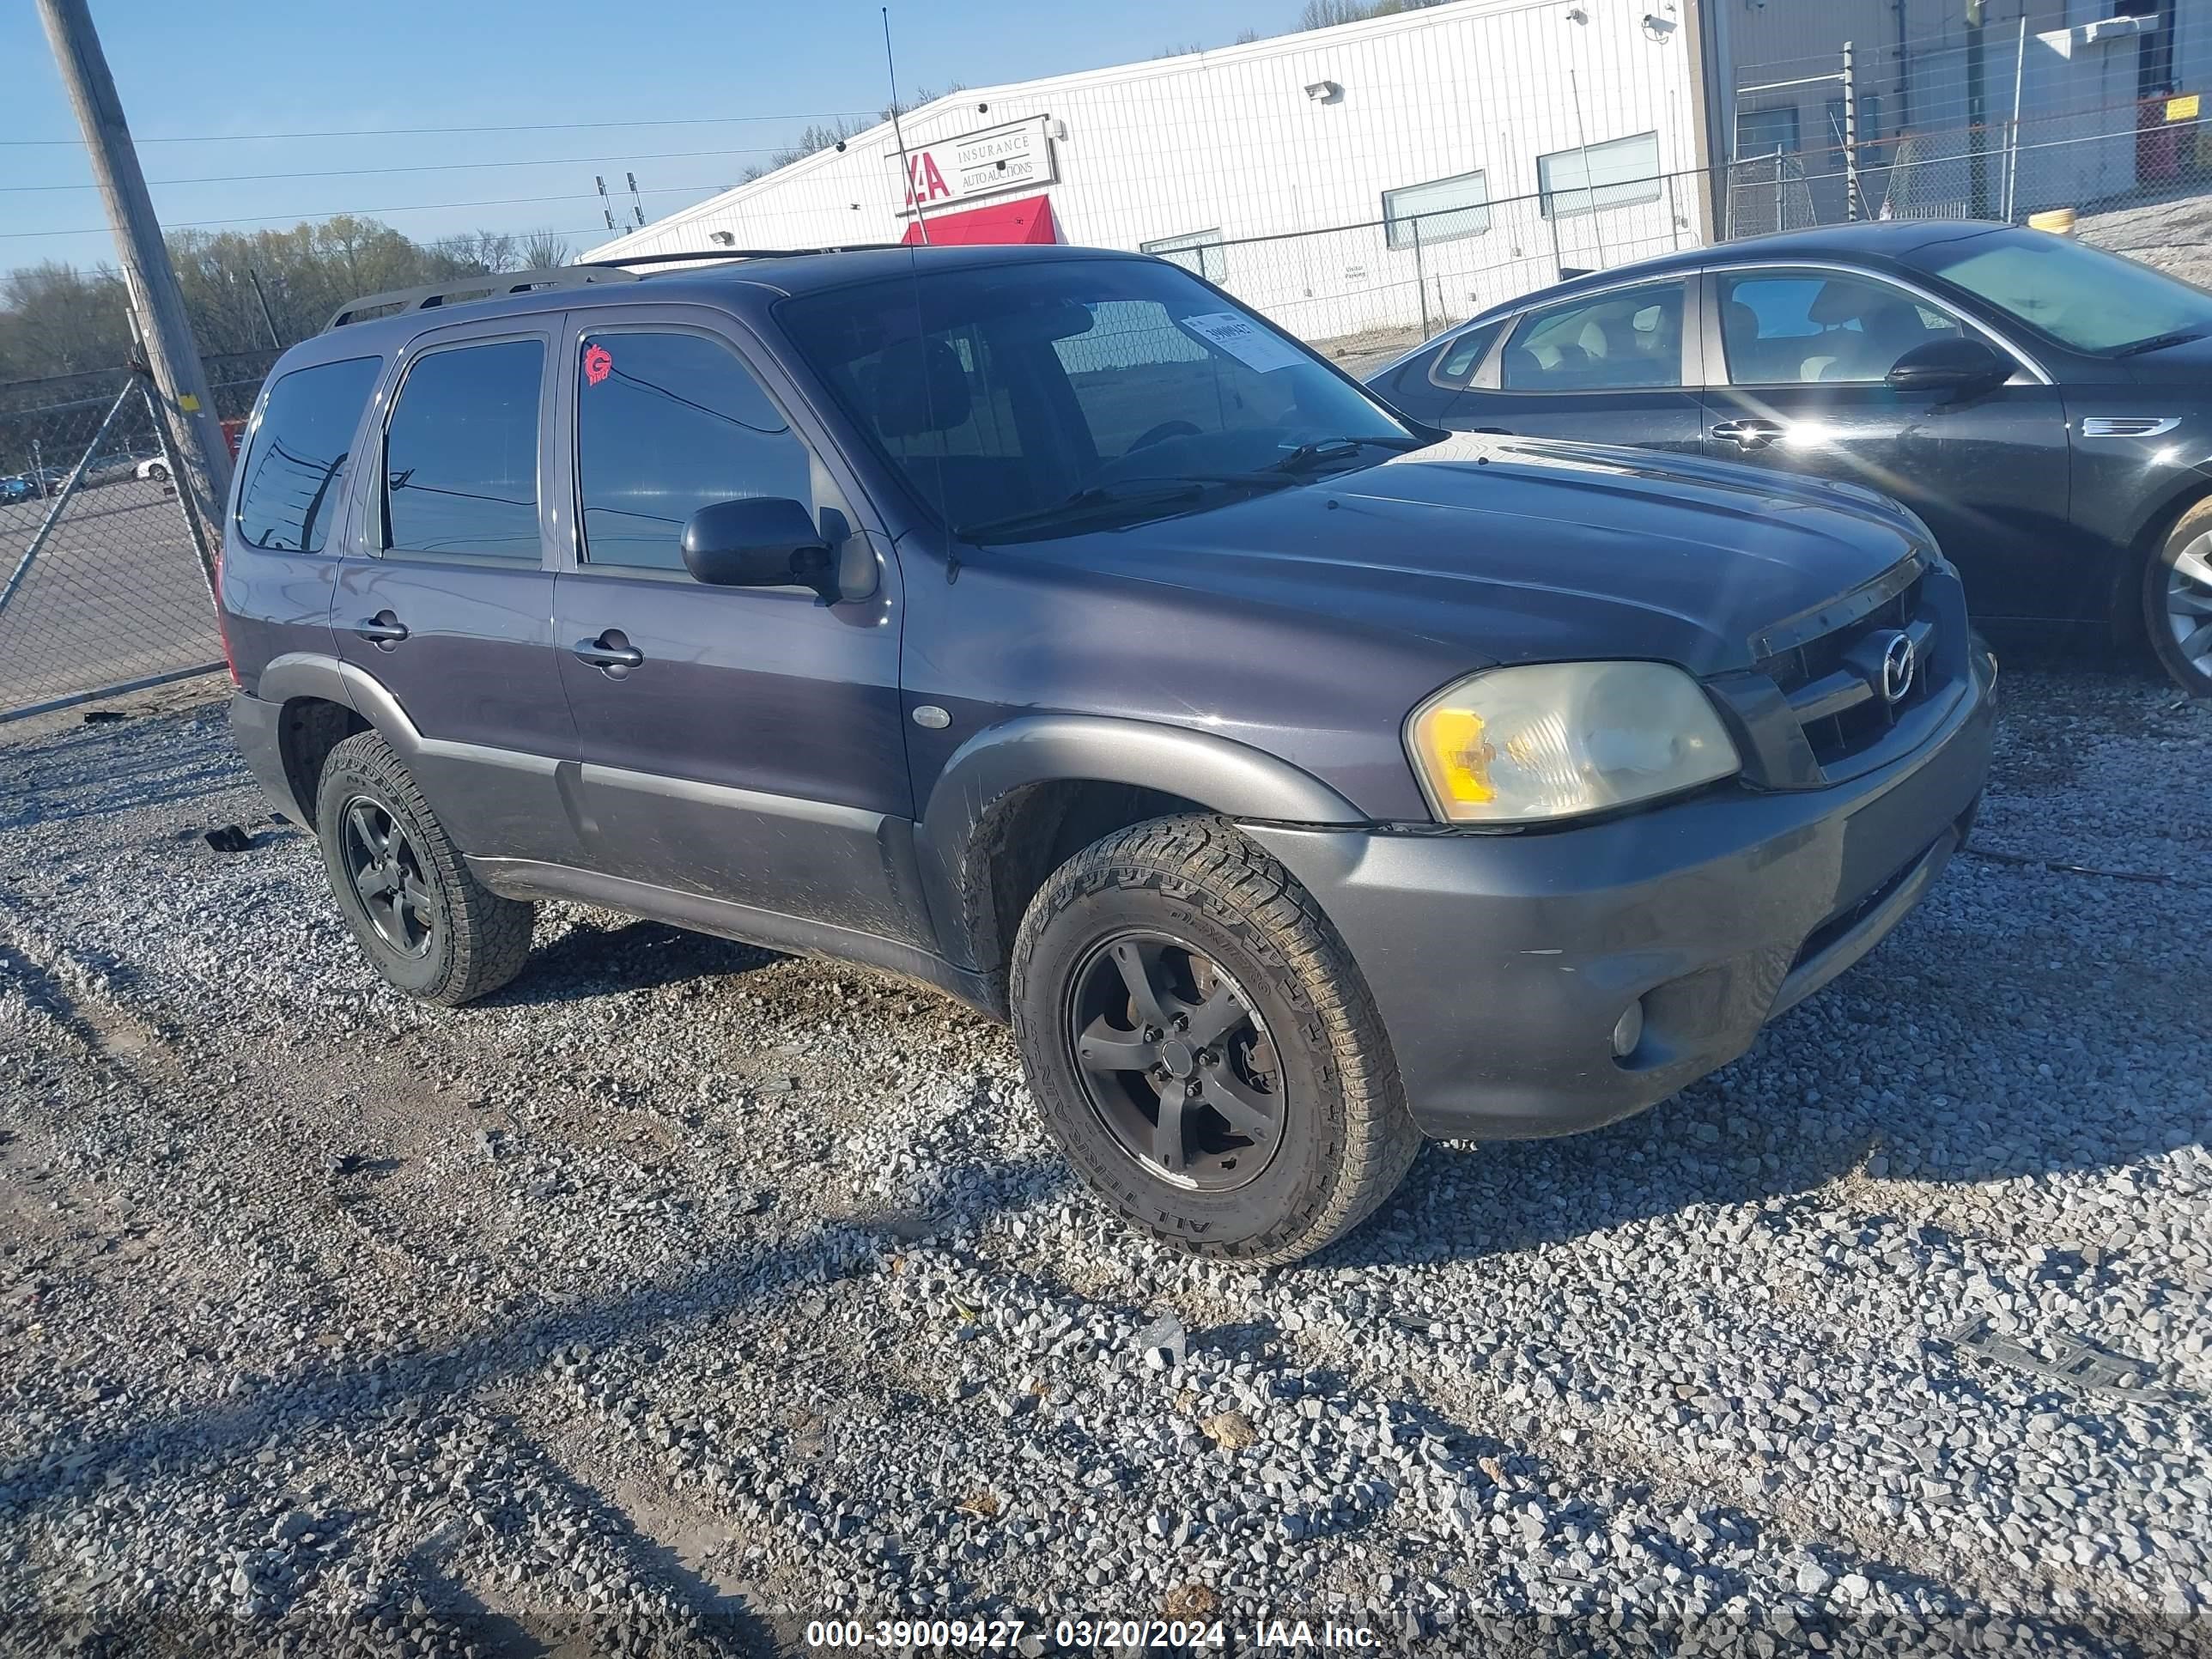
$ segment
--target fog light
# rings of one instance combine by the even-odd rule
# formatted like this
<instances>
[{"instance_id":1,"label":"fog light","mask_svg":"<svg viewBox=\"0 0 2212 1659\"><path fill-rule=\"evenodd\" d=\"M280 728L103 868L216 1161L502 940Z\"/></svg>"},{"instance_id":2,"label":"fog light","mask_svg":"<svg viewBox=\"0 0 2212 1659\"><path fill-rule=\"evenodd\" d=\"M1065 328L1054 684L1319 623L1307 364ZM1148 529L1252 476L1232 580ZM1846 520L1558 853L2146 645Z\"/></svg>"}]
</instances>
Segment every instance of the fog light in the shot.
<instances>
[{"instance_id":1,"label":"fog light","mask_svg":"<svg viewBox=\"0 0 2212 1659\"><path fill-rule=\"evenodd\" d=\"M1625 1058L1633 1052L1640 1042L1644 1030L1644 1018L1641 1000L1629 1005L1618 1021L1612 1034L1612 1049L1617 1058Z\"/></svg>"}]
</instances>

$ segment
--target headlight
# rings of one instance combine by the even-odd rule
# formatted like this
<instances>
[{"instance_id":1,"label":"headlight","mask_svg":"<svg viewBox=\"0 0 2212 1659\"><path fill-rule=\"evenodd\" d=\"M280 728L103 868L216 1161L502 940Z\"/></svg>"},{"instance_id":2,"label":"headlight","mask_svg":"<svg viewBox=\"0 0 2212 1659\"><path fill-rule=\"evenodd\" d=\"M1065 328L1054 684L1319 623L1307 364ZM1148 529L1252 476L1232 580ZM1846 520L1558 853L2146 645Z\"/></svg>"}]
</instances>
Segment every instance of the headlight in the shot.
<instances>
[{"instance_id":1,"label":"headlight","mask_svg":"<svg viewBox=\"0 0 2212 1659\"><path fill-rule=\"evenodd\" d=\"M1406 728L1407 745L1432 809L1441 819L1462 823L1531 823L1579 816L1695 787L1737 773L1741 757L1704 691L1686 672L1663 664L1630 661L1571 663L1508 667L1478 672L1441 690L1413 711Z\"/></svg>"}]
</instances>

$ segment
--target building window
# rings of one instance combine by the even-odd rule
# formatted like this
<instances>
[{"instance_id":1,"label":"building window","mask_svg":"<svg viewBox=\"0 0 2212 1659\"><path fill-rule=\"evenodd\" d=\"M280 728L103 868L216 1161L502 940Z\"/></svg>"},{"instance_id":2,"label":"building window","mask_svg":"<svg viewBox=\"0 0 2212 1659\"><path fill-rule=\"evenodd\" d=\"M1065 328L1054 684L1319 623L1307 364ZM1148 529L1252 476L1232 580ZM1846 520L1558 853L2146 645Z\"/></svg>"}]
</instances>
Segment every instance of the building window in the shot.
<instances>
[{"instance_id":1,"label":"building window","mask_svg":"<svg viewBox=\"0 0 2212 1659\"><path fill-rule=\"evenodd\" d=\"M1736 126L1736 155L1739 160L1770 157L1777 154L1797 155L1801 148L1800 112L1796 105L1739 112ZM1837 125L1840 128L1840 100L1836 100Z\"/></svg>"},{"instance_id":2,"label":"building window","mask_svg":"<svg viewBox=\"0 0 2212 1659\"><path fill-rule=\"evenodd\" d=\"M1605 209L1658 200L1660 195L1658 137L1652 131L1538 156L1537 160L1541 214L1547 218L1577 216Z\"/></svg>"},{"instance_id":3,"label":"building window","mask_svg":"<svg viewBox=\"0 0 2212 1659\"><path fill-rule=\"evenodd\" d=\"M1880 94L1865 94L1859 98L1857 126L1858 162L1862 167L1886 166L1887 157L1882 143L1882 99ZM1844 100L1839 97L1828 100L1826 105L1826 140L1832 167L1840 170L1846 162L1844 149Z\"/></svg>"},{"instance_id":4,"label":"building window","mask_svg":"<svg viewBox=\"0 0 2212 1659\"><path fill-rule=\"evenodd\" d=\"M1482 234L1491 227L1485 172L1476 171L1383 192L1382 199L1387 246L1393 249L1404 249Z\"/></svg>"},{"instance_id":5,"label":"building window","mask_svg":"<svg viewBox=\"0 0 2212 1659\"><path fill-rule=\"evenodd\" d=\"M1217 284L1225 281L1226 263L1221 232L1217 228L1191 234L1140 242L1140 251L1168 259Z\"/></svg>"}]
</instances>

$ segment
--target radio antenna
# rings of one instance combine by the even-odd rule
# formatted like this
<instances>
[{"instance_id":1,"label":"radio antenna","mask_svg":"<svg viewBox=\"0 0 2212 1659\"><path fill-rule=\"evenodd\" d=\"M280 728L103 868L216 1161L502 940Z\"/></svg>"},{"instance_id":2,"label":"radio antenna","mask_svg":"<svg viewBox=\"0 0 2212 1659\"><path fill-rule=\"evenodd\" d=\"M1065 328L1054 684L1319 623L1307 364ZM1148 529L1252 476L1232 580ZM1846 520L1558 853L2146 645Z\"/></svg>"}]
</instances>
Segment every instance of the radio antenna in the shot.
<instances>
[{"instance_id":1,"label":"radio antenna","mask_svg":"<svg viewBox=\"0 0 2212 1659\"><path fill-rule=\"evenodd\" d=\"M887 5L881 8L885 47L887 74L890 92L890 113L901 161L902 185L908 203L913 208L920 240L924 245L929 245L929 237L921 201L915 190L909 157L902 137L900 106Z\"/></svg>"}]
</instances>

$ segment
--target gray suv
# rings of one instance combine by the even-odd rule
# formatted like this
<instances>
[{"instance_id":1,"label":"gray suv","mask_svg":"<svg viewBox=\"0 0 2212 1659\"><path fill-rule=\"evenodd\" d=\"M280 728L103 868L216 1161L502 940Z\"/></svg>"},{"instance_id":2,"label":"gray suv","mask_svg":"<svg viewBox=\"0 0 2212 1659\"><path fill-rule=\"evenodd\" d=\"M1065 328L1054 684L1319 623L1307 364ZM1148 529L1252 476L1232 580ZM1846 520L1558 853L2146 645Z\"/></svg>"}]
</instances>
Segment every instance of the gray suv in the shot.
<instances>
[{"instance_id":1,"label":"gray suv","mask_svg":"<svg viewBox=\"0 0 2212 1659\"><path fill-rule=\"evenodd\" d=\"M1870 492L1711 462L1413 426L1266 320L1173 264L1081 249L823 251L653 272L585 268L518 276L490 298L419 292L359 303L277 363L252 417L226 530L221 586L238 743L276 805L318 834L337 902L377 970L405 993L453 1006L495 992L525 966L536 900L568 900L912 976L1014 1025L1037 1107L1069 1159L1121 1215L1181 1250L1253 1265L1295 1260L1355 1226L1394 1190L1423 1137L1520 1138L1595 1128L1662 1099L1744 1052L1763 1025L1865 955L1925 891L1967 830L1989 763L1995 663L1969 629L1956 575L1914 515Z\"/></svg>"}]
</instances>

